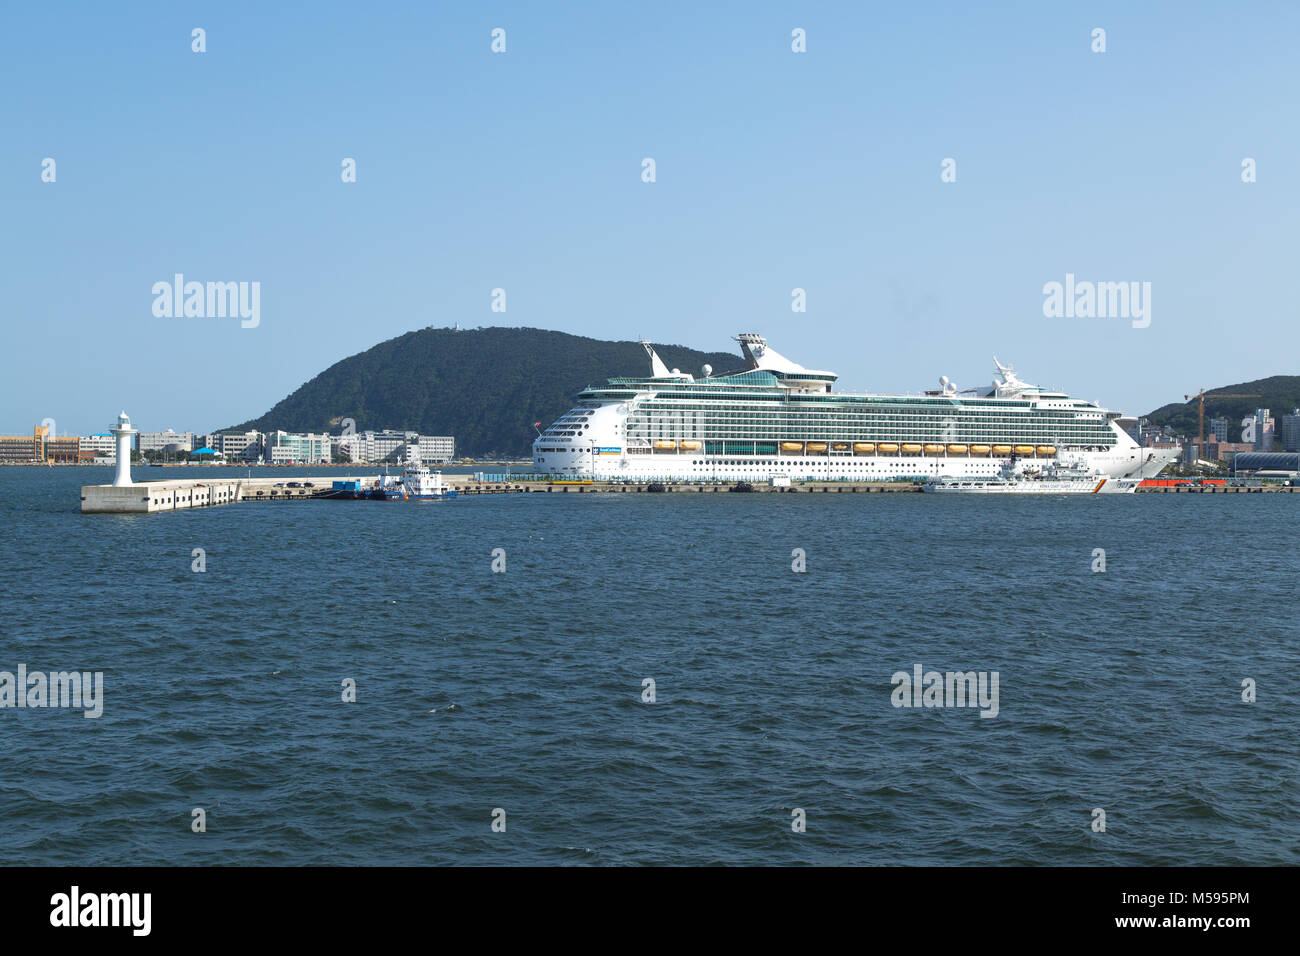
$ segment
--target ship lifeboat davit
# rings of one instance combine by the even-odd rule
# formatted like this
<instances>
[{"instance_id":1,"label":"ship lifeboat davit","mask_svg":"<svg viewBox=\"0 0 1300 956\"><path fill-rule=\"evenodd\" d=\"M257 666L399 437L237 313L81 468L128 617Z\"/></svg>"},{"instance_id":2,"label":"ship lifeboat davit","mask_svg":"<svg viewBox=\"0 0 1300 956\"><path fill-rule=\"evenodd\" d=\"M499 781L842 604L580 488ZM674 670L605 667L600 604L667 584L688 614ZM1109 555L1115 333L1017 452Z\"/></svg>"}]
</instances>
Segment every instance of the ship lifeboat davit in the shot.
<instances>
[{"instance_id":1,"label":"ship lifeboat davit","mask_svg":"<svg viewBox=\"0 0 1300 956\"><path fill-rule=\"evenodd\" d=\"M898 452L899 448L898 444L894 443L879 443L877 447L880 452L886 454L890 454Z\"/></svg>"},{"instance_id":2,"label":"ship lifeboat davit","mask_svg":"<svg viewBox=\"0 0 1300 956\"><path fill-rule=\"evenodd\" d=\"M950 454L958 455L965 454L968 446L964 444L949 444L946 451Z\"/></svg>"},{"instance_id":3,"label":"ship lifeboat davit","mask_svg":"<svg viewBox=\"0 0 1300 956\"><path fill-rule=\"evenodd\" d=\"M991 450L991 446L984 444L972 444L970 447L970 451L972 455L978 455L985 456L989 454Z\"/></svg>"},{"instance_id":4,"label":"ship lifeboat davit","mask_svg":"<svg viewBox=\"0 0 1300 956\"><path fill-rule=\"evenodd\" d=\"M1055 446L1047 445L1039 445L1036 449L1038 455L1046 457L1055 455L1056 450Z\"/></svg>"},{"instance_id":5,"label":"ship lifeboat davit","mask_svg":"<svg viewBox=\"0 0 1300 956\"><path fill-rule=\"evenodd\" d=\"M874 452L876 447L874 442L855 442L853 445L853 452L861 454L868 454Z\"/></svg>"},{"instance_id":6,"label":"ship lifeboat davit","mask_svg":"<svg viewBox=\"0 0 1300 956\"><path fill-rule=\"evenodd\" d=\"M680 449L684 451L699 451L703 444L698 440L681 440L679 444Z\"/></svg>"},{"instance_id":7,"label":"ship lifeboat davit","mask_svg":"<svg viewBox=\"0 0 1300 956\"><path fill-rule=\"evenodd\" d=\"M918 443L901 443L901 450L903 454L918 454L922 452L922 445Z\"/></svg>"},{"instance_id":8,"label":"ship lifeboat davit","mask_svg":"<svg viewBox=\"0 0 1300 956\"><path fill-rule=\"evenodd\" d=\"M995 455L1010 455L1012 452L1012 446L1005 444L996 444L992 446L992 453Z\"/></svg>"},{"instance_id":9,"label":"ship lifeboat davit","mask_svg":"<svg viewBox=\"0 0 1300 956\"><path fill-rule=\"evenodd\" d=\"M941 444L926 443L924 446L924 451L926 454L933 455L941 454L944 452L945 446Z\"/></svg>"},{"instance_id":10,"label":"ship lifeboat davit","mask_svg":"<svg viewBox=\"0 0 1300 956\"><path fill-rule=\"evenodd\" d=\"M792 453L798 453L803 451L803 444L799 442L784 441L780 443L780 448L782 452Z\"/></svg>"},{"instance_id":11,"label":"ship lifeboat davit","mask_svg":"<svg viewBox=\"0 0 1300 956\"><path fill-rule=\"evenodd\" d=\"M1017 455L1034 455L1035 446L1029 445L1015 445L1014 450Z\"/></svg>"},{"instance_id":12,"label":"ship lifeboat davit","mask_svg":"<svg viewBox=\"0 0 1300 956\"><path fill-rule=\"evenodd\" d=\"M654 448L661 450L676 450L676 442L672 440L656 440L654 443Z\"/></svg>"},{"instance_id":13,"label":"ship lifeboat davit","mask_svg":"<svg viewBox=\"0 0 1300 956\"><path fill-rule=\"evenodd\" d=\"M824 453L827 449L827 443L823 442L808 442L806 445L806 449L808 453Z\"/></svg>"}]
</instances>

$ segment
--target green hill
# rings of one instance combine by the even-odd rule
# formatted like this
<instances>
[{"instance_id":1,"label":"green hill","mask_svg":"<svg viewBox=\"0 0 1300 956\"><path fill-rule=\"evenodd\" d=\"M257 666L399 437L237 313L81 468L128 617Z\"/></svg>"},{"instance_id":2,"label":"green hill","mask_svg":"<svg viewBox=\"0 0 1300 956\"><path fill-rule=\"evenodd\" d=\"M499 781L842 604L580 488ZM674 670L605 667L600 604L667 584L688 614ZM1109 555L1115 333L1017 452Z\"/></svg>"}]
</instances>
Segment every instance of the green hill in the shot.
<instances>
[{"instance_id":1,"label":"green hill","mask_svg":"<svg viewBox=\"0 0 1300 956\"><path fill-rule=\"evenodd\" d=\"M1273 376L1268 378L1207 390L1205 406L1206 430L1209 434L1209 419L1219 417L1228 418L1233 427L1229 429L1229 438L1240 433L1239 422L1258 408L1268 408L1276 419L1300 406L1300 376ZM1194 399L1183 403L1172 403L1161 407L1145 416L1156 426L1170 425L1176 433L1191 437L1198 434L1198 401ZM1259 398L1232 399L1228 398L1216 400L1209 397L1217 393L1242 394L1258 394Z\"/></svg>"},{"instance_id":2,"label":"green hill","mask_svg":"<svg viewBox=\"0 0 1300 956\"><path fill-rule=\"evenodd\" d=\"M430 328L405 334L338 362L290 394L262 416L224 431L274 430L339 433L341 419L353 418L357 430L403 429L430 435L454 435L458 455L481 458L500 455L527 457L534 436L533 422L549 423L572 407L575 395L588 384L599 384L611 376L649 374L648 359L638 343L604 341L557 332L524 328L487 328L463 331ZM680 346L654 345L667 366L696 374L706 362L720 372L744 367L739 354L701 352Z\"/></svg>"}]
</instances>

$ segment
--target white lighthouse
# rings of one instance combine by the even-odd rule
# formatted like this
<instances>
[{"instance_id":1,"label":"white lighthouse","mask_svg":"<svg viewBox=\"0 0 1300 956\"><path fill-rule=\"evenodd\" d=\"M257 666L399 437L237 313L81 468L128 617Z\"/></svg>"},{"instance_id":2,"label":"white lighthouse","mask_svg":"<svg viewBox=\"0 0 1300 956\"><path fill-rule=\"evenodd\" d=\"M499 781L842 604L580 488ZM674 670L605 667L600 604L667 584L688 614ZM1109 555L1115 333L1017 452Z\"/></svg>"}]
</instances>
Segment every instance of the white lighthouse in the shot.
<instances>
[{"instance_id":1,"label":"white lighthouse","mask_svg":"<svg viewBox=\"0 0 1300 956\"><path fill-rule=\"evenodd\" d=\"M119 416L116 427L112 427L108 430L116 437L116 474L113 482L113 486L129 486L133 484L130 471L131 449L131 437L138 432L132 427L129 418L123 410Z\"/></svg>"}]
</instances>

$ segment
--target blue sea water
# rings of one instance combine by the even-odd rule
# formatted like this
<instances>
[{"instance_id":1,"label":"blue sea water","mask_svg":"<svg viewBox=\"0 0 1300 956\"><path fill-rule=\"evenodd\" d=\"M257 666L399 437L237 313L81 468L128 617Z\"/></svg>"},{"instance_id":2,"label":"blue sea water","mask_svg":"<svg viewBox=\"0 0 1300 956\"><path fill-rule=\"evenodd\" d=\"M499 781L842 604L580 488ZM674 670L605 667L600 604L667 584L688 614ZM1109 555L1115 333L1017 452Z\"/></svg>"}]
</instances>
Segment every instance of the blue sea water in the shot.
<instances>
[{"instance_id":1,"label":"blue sea water","mask_svg":"<svg viewBox=\"0 0 1300 956\"><path fill-rule=\"evenodd\" d=\"M1174 495L1039 497L883 495L531 494L413 503L307 501L240 505L146 516L81 516L78 487L107 480L105 469L0 467L0 670L104 672L104 715L93 721L70 709L0 709L0 851L11 864L1296 864L1300 858L1295 536L1300 529L1300 495ZM990 720L972 708L894 708L892 673L924 669L999 672L999 714ZM206 810L207 833L190 831L195 807ZM791 572L794 548L806 551L807 573ZM791 831L793 809L806 811L807 832ZM343 680L356 680L357 702L342 702ZM205 549L206 571L191 571L193 548ZM1092 831L1094 807L1106 810L1106 832ZM642 702L643 679L655 680L656 702ZM492 573L495 548L505 549L506 572ZM1245 678L1256 682L1258 700L1242 702ZM506 832L492 831L494 809L505 810ZM1106 571L1092 572L1096 548L1105 549Z\"/></svg>"}]
</instances>

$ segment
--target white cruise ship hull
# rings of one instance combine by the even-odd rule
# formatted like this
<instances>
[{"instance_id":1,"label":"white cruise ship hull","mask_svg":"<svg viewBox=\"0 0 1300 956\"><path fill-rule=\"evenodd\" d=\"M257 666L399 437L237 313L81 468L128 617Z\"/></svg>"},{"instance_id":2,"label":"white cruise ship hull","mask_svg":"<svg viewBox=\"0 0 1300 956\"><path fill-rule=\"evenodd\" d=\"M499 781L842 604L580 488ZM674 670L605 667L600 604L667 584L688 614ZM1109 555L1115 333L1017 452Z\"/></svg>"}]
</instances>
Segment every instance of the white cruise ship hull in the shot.
<instances>
[{"instance_id":1,"label":"white cruise ship hull","mask_svg":"<svg viewBox=\"0 0 1300 956\"><path fill-rule=\"evenodd\" d=\"M1010 462L1009 457L906 456L890 455L835 457L711 457L678 453L633 455L611 445L601 445L594 448L564 447L558 450L548 441L545 452L534 450L534 472L601 481L767 481L774 477L786 477L796 481L858 481L921 480L933 478L992 479ZM1154 453L1137 445L1126 435L1130 447L1120 447L1110 452L1078 452L1072 456L1089 471L1100 472L1108 478L1153 478L1176 457L1176 453Z\"/></svg>"},{"instance_id":2,"label":"white cruise ship hull","mask_svg":"<svg viewBox=\"0 0 1300 956\"><path fill-rule=\"evenodd\" d=\"M707 366L701 378L666 367L648 343L642 343L652 362L650 377L611 378L606 385L586 388L574 408L549 426L533 443L533 471L572 480L647 482L767 481L776 477L799 481L913 481L943 478L988 480L1065 466L1110 478L1154 478L1181 450L1142 448L1117 424L1118 413L1022 382L1011 369L998 363L999 378L990 387L962 392L944 378L940 390L912 396L832 392L836 374L807 369L770 350L760 335L739 336L748 368L715 376Z\"/></svg>"}]
</instances>

